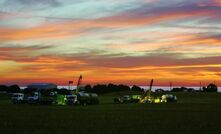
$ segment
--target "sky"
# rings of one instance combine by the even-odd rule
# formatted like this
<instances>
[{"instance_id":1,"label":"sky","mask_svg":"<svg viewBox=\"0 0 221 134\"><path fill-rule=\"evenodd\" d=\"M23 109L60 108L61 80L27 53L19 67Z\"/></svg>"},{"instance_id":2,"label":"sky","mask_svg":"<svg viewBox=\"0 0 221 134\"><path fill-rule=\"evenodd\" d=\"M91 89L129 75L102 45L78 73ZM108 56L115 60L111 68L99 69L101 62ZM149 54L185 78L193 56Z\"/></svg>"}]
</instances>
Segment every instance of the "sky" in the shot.
<instances>
[{"instance_id":1,"label":"sky","mask_svg":"<svg viewBox=\"0 0 221 134\"><path fill-rule=\"evenodd\" d=\"M83 84L109 83L135 85L148 85L150 79L155 79L155 85L162 86L169 86L170 81L179 86L199 86L200 81L205 85L211 82L221 83L221 0L0 0L0 84L13 84L26 85L35 82L51 82L60 85L66 85L70 79L76 83L80 74L83 74Z\"/></svg>"}]
</instances>

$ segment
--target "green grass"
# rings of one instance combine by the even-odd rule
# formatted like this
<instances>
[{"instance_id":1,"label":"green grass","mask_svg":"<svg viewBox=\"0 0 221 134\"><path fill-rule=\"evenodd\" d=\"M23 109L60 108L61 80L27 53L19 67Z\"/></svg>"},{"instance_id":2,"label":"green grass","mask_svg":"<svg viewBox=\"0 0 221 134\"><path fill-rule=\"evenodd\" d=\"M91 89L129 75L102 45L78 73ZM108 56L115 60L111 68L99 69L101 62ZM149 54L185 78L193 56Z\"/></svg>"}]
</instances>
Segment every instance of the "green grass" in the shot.
<instances>
[{"instance_id":1,"label":"green grass","mask_svg":"<svg viewBox=\"0 0 221 134\"><path fill-rule=\"evenodd\" d=\"M118 96L118 94L111 94L100 96L101 104L92 106L42 106L38 105L36 106L23 104L21 105L14 105L8 100L9 96L0 96L0 133L3 134L11 133L22 134L36 134L49 133L53 134L68 133L106 133L104 134L113 133L123 133L131 134L129 133L154 134L216 134L214 133L221 134L221 94L215 93L176 93L179 100L179 103L155 104L112 104L113 98L114 96Z\"/></svg>"}]
</instances>

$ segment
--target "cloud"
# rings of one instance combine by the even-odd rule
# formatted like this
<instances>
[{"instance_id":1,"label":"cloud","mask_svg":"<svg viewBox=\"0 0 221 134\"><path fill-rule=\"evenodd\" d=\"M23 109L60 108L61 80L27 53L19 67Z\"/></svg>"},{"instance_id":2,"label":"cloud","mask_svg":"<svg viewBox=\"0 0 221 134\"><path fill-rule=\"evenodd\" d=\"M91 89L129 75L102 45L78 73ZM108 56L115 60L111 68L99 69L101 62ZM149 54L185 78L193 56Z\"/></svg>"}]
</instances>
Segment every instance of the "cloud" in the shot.
<instances>
[{"instance_id":1,"label":"cloud","mask_svg":"<svg viewBox=\"0 0 221 134\"><path fill-rule=\"evenodd\" d=\"M40 4L45 5L43 4L48 4L52 6L57 6L61 4L59 1L55 0L36 0L38 1L34 0L17 0L17 2L22 4L25 5L33 5Z\"/></svg>"},{"instance_id":2,"label":"cloud","mask_svg":"<svg viewBox=\"0 0 221 134\"><path fill-rule=\"evenodd\" d=\"M18 72L14 72L14 76L18 79L27 79L35 81L48 81L47 79L61 83L67 81L70 77L79 75L79 73L84 75L86 78L86 82L92 83L103 82L115 82L119 81L128 83L129 81L140 82L142 83L143 79L154 78L158 80L161 84L168 80L176 81L183 80L187 80L192 79L192 81L207 80L207 81L213 78L219 80L217 73L221 71L220 57L201 58L189 59L177 59L177 54L158 55L154 55L138 57L133 57L129 56L118 58L120 57L115 57L109 58L102 56L92 56L79 54L79 55L54 56L46 55L35 57L28 57L19 59L15 57L6 60L12 60L15 64L20 66ZM14 77L8 75L8 79L14 79ZM59 78L64 80L62 82ZM53 77L53 79L49 78Z\"/></svg>"},{"instance_id":3,"label":"cloud","mask_svg":"<svg viewBox=\"0 0 221 134\"><path fill-rule=\"evenodd\" d=\"M83 73L86 78L85 81L89 83L104 82L110 82L141 83L147 79L152 78L156 78L161 84L171 80L189 83L202 80L207 81L214 79L219 80L220 64L220 27L219 22L221 15L220 2L217 0L188 1L178 0L167 1L163 0L142 0L138 1L132 0L113 1L113 0L102 1L86 0L82 1L66 2L51 0L17 0L13 1L0 3L1 10L0 17L2 21L0 23L0 61L5 64L1 81L17 81L25 83L33 81L52 81L65 84L68 79ZM79 7L76 11L87 10L86 14L72 14L73 10L71 10L75 4ZM108 2L115 2L107 6ZM106 13L98 14L102 11Z\"/></svg>"},{"instance_id":4,"label":"cloud","mask_svg":"<svg viewBox=\"0 0 221 134\"><path fill-rule=\"evenodd\" d=\"M190 17L194 17L198 15L209 15L221 10L214 8L209 8L199 7L194 4L187 4L185 5L172 7L168 7L149 9L144 6L135 10L127 11L117 15L97 19L89 20L83 20L73 21L72 19L68 20L66 18L66 22L42 24L42 25L32 28L19 29L9 28L0 28L0 33L5 33L0 35L0 40L3 41L16 40L20 40L44 38L54 38L79 35L83 33L87 33L87 29L97 29L103 28L103 30L108 29L119 28L119 29L131 27L142 26L146 26L164 22L169 21ZM88 30L89 34L92 30Z\"/></svg>"},{"instance_id":5,"label":"cloud","mask_svg":"<svg viewBox=\"0 0 221 134\"><path fill-rule=\"evenodd\" d=\"M37 8L46 7L44 6L49 7L55 7L60 6L63 4L57 0L15 0L11 1L3 1L5 2L1 4L5 6L5 7L9 7L8 8L13 10L12 7L15 7L15 9L17 8L21 10L25 8L29 8L28 9L36 7Z\"/></svg>"}]
</instances>

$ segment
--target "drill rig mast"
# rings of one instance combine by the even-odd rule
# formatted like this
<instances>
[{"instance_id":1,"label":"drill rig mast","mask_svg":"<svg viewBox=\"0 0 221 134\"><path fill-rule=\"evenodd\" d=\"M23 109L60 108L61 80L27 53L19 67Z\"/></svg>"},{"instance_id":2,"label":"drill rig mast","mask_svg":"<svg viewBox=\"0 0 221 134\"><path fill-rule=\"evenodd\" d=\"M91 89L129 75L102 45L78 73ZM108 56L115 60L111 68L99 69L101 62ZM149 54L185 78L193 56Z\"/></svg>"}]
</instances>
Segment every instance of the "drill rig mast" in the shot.
<instances>
[{"instance_id":1,"label":"drill rig mast","mask_svg":"<svg viewBox=\"0 0 221 134\"><path fill-rule=\"evenodd\" d=\"M149 90L145 92L140 101L140 103L145 103L154 101L153 100L153 96L152 98L151 94L153 83L153 78L150 83Z\"/></svg>"},{"instance_id":2,"label":"drill rig mast","mask_svg":"<svg viewBox=\"0 0 221 134\"><path fill-rule=\"evenodd\" d=\"M76 91L76 93L78 93L82 82L82 75L80 75L78 81Z\"/></svg>"}]
</instances>

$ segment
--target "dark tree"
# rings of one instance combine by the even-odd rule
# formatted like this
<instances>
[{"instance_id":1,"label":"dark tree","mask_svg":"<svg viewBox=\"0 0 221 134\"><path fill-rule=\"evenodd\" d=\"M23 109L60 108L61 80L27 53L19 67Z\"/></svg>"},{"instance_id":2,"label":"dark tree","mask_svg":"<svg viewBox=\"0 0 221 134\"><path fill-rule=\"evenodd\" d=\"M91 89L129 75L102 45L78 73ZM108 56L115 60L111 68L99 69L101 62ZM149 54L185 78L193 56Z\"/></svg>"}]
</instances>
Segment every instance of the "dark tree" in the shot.
<instances>
[{"instance_id":1,"label":"dark tree","mask_svg":"<svg viewBox=\"0 0 221 134\"><path fill-rule=\"evenodd\" d=\"M170 91L173 92L193 92L195 90L193 88L181 87L179 88L174 88Z\"/></svg>"},{"instance_id":2,"label":"dark tree","mask_svg":"<svg viewBox=\"0 0 221 134\"><path fill-rule=\"evenodd\" d=\"M8 92L12 93L16 93L21 91L19 86L17 85L11 85L13 86L9 86Z\"/></svg>"},{"instance_id":3,"label":"dark tree","mask_svg":"<svg viewBox=\"0 0 221 134\"><path fill-rule=\"evenodd\" d=\"M130 91L130 87L129 86L120 84L119 86L118 86L121 91Z\"/></svg>"},{"instance_id":4,"label":"dark tree","mask_svg":"<svg viewBox=\"0 0 221 134\"><path fill-rule=\"evenodd\" d=\"M58 94L67 95L71 93L71 91L64 88L61 89L56 91L58 91ZM49 90L43 90L47 93ZM49 93L50 93L50 92L49 91Z\"/></svg>"},{"instance_id":5,"label":"dark tree","mask_svg":"<svg viewBox=\"0 0 221 134\"><path fill-rule=\"evenodd\" d=\"M85 91L89 93L92 93L93 91L91 85L86 85L84 88Z\"/></svg>"},{"instance_id":6,"label":"dark tree","mask_svg":"<svg viewBox=\"0 0 221 134\"><path fill-rule=\"evenodd\" d=\"M97 84L99 85L95 85L93 88L93 92L96 93L100 94L107 93L108 93L108 90L106 89L108 89L106 85L102 84L103 85Z\"/></svg>"},{"instance_id":7,"label":"dark tree","mask_svg":"<svg viewBox=\"0 0 221 134\"><path fill-rule=\"evenodd\" d=\"M212 84L210 84L205 88L203 88L203 91L206 92L217 92L218 90L218 89L217 85L210 83Z\"/></svg>"},{"instance_id":8,"label":"dark tree","mask_svg":"<svg viewBox=\"0 0 221 134\"><path fill-rule=\"evenodd\" d=\"M143 89L138 86L134 85L135 86L132 86L131 90L134 91L143 91Z\"/></svg>"},{"instance_id":9,"label":"dark tree","mask_svg":"<svg viewBox=\"0 0 221 134\"><path fill-rule=\"evenodd\" d=\"M7 92L8 91L8 87L5 85L0 85L0 91L6 91Z\"/></svg>"},{"instance_id":10,"label":"dark tree","mask_svg":"<svg viewBox=\"0 0 221 134\"><path fill-rule=\"evenodd\" d=\"M118 86L111 83L110 84L109 83L107 87L110 92L116 92L120 90Z\"/></svg>"}]
</instances>

